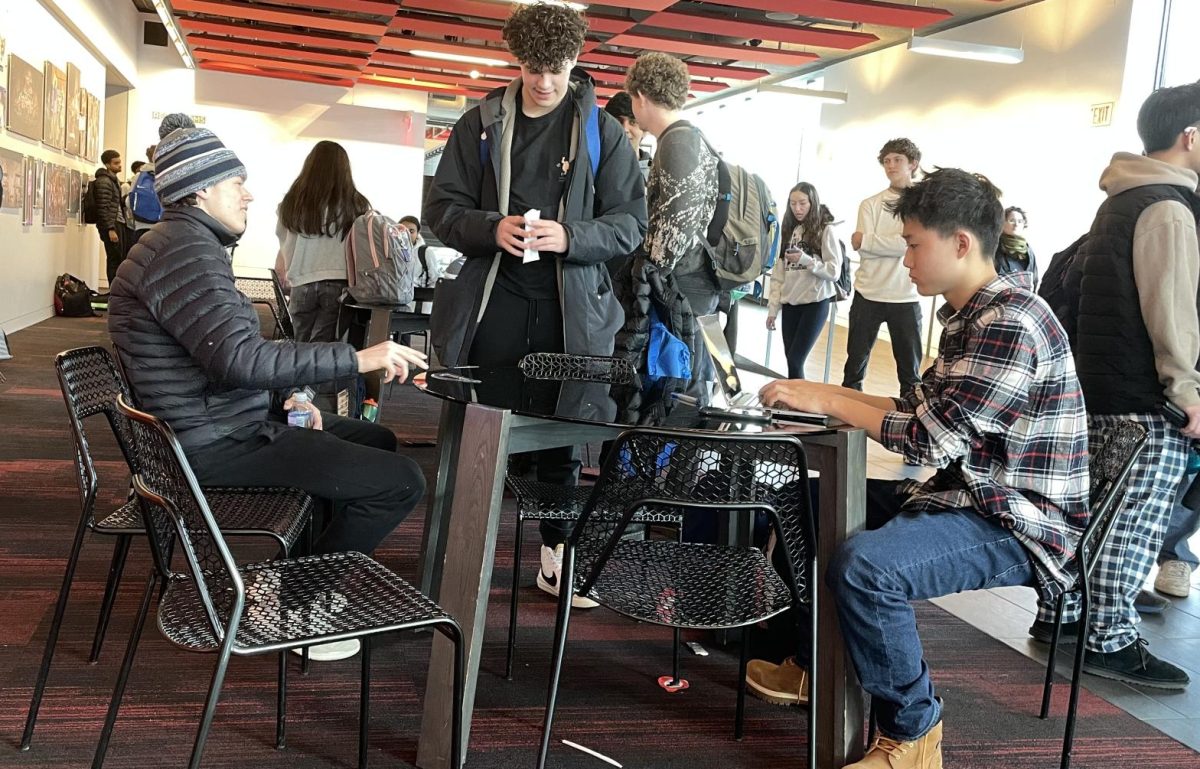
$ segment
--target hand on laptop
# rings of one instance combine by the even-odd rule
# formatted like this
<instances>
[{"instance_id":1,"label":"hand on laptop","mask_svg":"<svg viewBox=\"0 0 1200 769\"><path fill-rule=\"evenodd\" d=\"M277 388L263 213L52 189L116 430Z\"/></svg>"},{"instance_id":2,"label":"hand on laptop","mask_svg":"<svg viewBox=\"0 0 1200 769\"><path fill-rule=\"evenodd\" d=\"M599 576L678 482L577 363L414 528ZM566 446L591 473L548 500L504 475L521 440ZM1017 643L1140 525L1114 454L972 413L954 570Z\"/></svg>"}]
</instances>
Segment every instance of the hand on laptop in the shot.
<instances>
[{"instance_id":1,"label":"hand on laptop","mask_svg":"<svg viewBox=\"0 0 1200 769\"><path fill-rule=\"evenodd\" d=\"M763 386L759 392L760 401L769 408L785 408L793 410L820 413L829 413L827 396L829 385L803 380L775 380Z\"/></svg>"}]
</instances>

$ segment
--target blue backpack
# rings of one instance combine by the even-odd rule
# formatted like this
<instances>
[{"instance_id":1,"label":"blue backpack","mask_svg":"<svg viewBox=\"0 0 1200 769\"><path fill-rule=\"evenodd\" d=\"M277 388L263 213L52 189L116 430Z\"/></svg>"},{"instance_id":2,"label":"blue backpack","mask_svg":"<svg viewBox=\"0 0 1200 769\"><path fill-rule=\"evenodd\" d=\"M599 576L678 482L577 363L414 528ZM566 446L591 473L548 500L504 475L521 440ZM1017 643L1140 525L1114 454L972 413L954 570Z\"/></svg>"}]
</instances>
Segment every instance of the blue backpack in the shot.
<instances>
[{"instance_id":1,"label":"blue backpack","mask_svg":"<svg viewBox=\"0 0 1200 769\"><path fill-rule=\"evenodd\" d=\"M137 221L145 223L155 223L160 220L162 213L162 207L155 190L155 177L153 171L140 171L128 196L130 209Z\"/></svg>"}]
</instances>

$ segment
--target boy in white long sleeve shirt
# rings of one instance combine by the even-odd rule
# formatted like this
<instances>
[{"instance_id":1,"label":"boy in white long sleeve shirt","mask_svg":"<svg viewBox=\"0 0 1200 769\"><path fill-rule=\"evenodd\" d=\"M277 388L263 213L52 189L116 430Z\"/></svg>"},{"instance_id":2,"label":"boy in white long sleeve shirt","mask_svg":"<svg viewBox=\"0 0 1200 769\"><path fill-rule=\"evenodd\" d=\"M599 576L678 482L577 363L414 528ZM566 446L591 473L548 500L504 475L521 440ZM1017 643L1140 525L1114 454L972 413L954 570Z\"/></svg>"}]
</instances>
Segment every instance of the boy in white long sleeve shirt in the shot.
<instances>
[{"instance_id":1,"label":"boy in white long sleeve shirt","mask_svg":"<svg viewBox=\"0 0 1200 769\"><path fill-rule=\"evenodd\" d=\"M881 325L886 323L890 335L901 393L906 393L921 379L919 370L922 354L920 335L922 315L917 292L902 262L906 247L901 232L902 222L887 210L886 205L896 200L902 190L912 185L921 157L920 151L910 139L901 138L888 141L881 149L878 158L889 180L889 188L866 199L860 204L856 231L852 237L852 246L860 254L860 264L855 276L855 294L850 310L848 343L843 386L861 391L870 355Z\"/></svg>"}]
</instances>

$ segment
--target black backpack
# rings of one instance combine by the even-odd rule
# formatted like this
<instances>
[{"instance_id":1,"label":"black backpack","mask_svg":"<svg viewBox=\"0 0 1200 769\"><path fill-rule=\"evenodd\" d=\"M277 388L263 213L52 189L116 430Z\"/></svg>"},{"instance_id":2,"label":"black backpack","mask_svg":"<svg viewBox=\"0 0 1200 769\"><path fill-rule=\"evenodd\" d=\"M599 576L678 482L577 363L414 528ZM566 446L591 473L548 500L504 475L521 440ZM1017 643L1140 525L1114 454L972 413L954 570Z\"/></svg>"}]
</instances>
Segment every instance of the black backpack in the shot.
<instances>
[{"instance_id":1,"label":"black backpack","mask_svg":"<svg viewBox=\"0 0 1200 769\"><path fill-rule=\"evenodd\" d=\"M98 217L98 206L96 198L96 190L99 180L93 178L88 184L82 203L82 207L84 222L88 224L97 224L99 220Z\"/></svg>"},{"instance_id":2,"label":"black backpack","mask_svg":"<svg viewBox=\"0 0 1200 769\"><path fill-rule=\"evenodd\" d=\"M64 273L55 280L53 300L56 315L63 317L90 317L95 315L91 303L93 297L97 294L90 289L84 281L70 274Z\"/></svg>"},{"instance_id":3,"label":"black backpack","mask_svg":"<svg viewBox=\"0 0 1200 769\"><path fill-rule=\"evenodd\" d=\"M1065 249L1053 255L1037 292L1040 297L1047 303L1067 332L1070 339L1074 338L1076 308L1066 286L1066 277L1075 260L1077 253L1090 234L1084 233Z\"/></svg>"},{"instance_id":4,"label":"black backpack","mask_svg":"<svg viewBox=\"0 0 1200 769\"><path fill-rule=\"evenodd\" d=\"M853 293L851 270L850 262L845 245L840 239L838 243L841 255L841 267L839 277L834 283L835 289L834 301L842 301L850 298Z\"/></svg>"}]
</instances>

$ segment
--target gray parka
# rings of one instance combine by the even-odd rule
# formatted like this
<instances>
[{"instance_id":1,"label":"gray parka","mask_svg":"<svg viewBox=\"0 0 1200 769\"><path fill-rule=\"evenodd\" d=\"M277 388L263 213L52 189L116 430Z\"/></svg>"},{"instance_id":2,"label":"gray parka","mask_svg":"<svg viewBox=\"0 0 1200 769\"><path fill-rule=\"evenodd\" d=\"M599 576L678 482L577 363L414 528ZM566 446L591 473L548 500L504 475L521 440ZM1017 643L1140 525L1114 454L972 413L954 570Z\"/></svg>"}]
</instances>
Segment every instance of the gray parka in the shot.
<instances>
[{"instance_id":1,"label":"gray parka","mask_svg":"<svg viewBox=\"0 0 1200 769\"><path fill-rule=\"evenodd\" d=\"M644 183L636 157L619 123L604 111L598 113L602 153L594 179L583 122L595 106L594 82L579 68L572 71L570 97L574 102L576 149L565 191L563 224L569 239L569 250L557 261L564 330L564 349L568 354L611 355L616 332L624 318L604 263L611 257L632 253L641 243L647 224ZM441 241L466 255L466 261L453 286L439 291L431 324L432 343L443 365L466 364L477 325L486 308L501 258L515 258L497 250L494 239L497 222L507 214L511 143L521 79L516 79L507 86L496 89L458 121L444 151L422 215ZM481 137L485 132L489 138L488 168L482 166Z\"/></svg>"}]
</instances>

